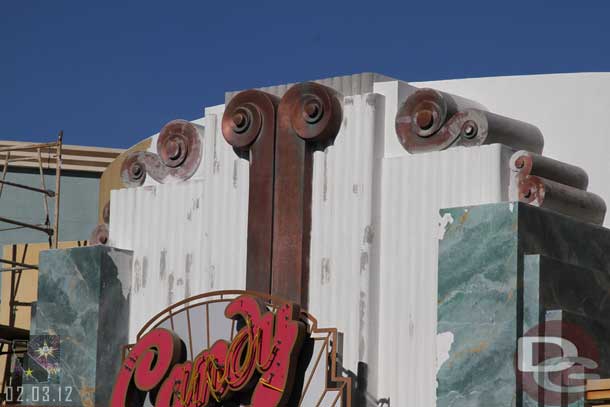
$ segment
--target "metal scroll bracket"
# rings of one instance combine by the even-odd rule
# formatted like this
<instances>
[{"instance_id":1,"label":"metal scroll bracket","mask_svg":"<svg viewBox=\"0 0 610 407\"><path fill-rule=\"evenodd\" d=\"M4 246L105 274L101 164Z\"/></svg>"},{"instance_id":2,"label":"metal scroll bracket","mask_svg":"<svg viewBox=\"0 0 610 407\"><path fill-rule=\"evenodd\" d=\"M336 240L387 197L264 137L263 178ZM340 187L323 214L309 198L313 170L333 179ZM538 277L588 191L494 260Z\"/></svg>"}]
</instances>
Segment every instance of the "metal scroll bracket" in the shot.
<instances>
[{"instance_id":1,"label":"metal scroll bracket","mask_svg":"<svg viewBox=\"0 0 610 407\"><path fill-rule=\"evenodd\" d=\"M247 289L283 297L307 307L308 292L313 160L313 152L331 143L338 133L342 120L342 107L338 96L333 89L311 82L293 85L280 100L264 92L253 90L241 92L228 104L223 117L223 134L228 143L238 150L249 151L250 165L250 178L248 232Z\"/></svg>"}]
</instances>

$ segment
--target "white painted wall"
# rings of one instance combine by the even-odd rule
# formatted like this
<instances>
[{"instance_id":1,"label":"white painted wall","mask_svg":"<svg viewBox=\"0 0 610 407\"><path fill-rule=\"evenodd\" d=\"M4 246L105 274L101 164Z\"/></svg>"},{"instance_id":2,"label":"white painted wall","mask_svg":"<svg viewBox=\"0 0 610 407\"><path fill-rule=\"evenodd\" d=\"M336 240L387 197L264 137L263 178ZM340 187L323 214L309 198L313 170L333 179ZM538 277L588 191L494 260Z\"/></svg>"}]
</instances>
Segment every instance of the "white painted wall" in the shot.
<instances>
[{"instance_id":1,"label":"white painted wall","mask_svg":"<svg viewBox=\"0 0 610 407\"><path fill-rule=\"evenodd\" d=\"M206 109L206 118L196 121L204 126L203 153L201 164L193 178L185 182L173 184L158 184L148 176L144 187L111 191L110 245L134 251L131 301L130 340L134 340L137 333L146 321L169 305L192 295L214 290L245 289L248 189L248 162L237 157L222 136L219 124L224 109L223 105ZM155 151L156 139L154 135L151 151Z\"/></svg>"},{"instance_id":2,"label":"white painted wall","mask_svg":"<svg viewBox=\"0 0 610 407\"><path fill-rule=\"evenodd\" d=\"M344 333L343 367L356 374L359 360L373 366L377 366L377 327L373 322L377 320L377 297L375 283L370 280L378 275L378 251L375 246L378 229L378 207L380 200L380 163L382 139L377 139L378 127L383 124L383 101L380 95L369 94L344 98L344 119L339 133L333 145L314 154L309 300L309 311L318 319L321 326L334 326Z\"/></svg>"}]
</instances>

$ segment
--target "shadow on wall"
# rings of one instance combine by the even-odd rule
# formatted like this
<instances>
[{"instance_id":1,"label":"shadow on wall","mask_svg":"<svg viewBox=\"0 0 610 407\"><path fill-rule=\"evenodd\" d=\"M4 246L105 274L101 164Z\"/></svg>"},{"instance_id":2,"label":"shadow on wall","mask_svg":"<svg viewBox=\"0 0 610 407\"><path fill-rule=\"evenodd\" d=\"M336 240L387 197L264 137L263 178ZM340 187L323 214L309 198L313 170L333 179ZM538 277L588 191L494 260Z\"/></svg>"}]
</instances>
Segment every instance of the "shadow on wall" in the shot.
<instances>
[{"instance_id":1,"label":"shadow on wall","mask_svg":"<svg viewBox=\"0 0 610 407\"><path fill-rule=\"evenodd\" d=\"M357 373L341 368L342 374L352 378L352 387L351 391L353 396L353 407L391 407L390 398L378 398L367 392L368 388L368 365L364 362L358 362L358 371Z\"/></svg>"}]
</instances>

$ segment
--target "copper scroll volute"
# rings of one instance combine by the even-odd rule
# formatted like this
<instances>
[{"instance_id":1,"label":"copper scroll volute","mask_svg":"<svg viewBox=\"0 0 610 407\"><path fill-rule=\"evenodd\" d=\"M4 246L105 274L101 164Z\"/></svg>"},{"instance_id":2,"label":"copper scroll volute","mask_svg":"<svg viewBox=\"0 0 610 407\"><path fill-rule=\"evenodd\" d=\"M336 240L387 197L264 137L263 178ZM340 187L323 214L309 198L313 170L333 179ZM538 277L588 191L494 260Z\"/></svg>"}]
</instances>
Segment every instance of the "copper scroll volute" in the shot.
<instances>
[{"instance_id":1,"label":"copper scroll volute","mask_svg":"<svg viewBox=\"0 0 610 407\"><path fill-rule=\"evenodd\" d=\"M587 190L588 184L588 175L582 168L523 150L512 154L509 164L513 176L522 178L529 176L536 176L561 183L582 190Z\"/></svg>"},{"instance_id":2,"label":"copper scroll volute","mask_svg":"<svg viewBox=\"0 0 610 407\"><path fill-rule=\"evenodd\" d=\"M336 93L333 89L311 82L307 82L293 86L283 97L280 104L280 125L284 130L291 131L299 137L307 141L323 143L332 140L338 133L342 120L342 107Z\"/></svg>"},{"instance_id":3,"label":"copper scroll volute","mask_svg":"<svg viewBox=\"0 0 610 407\"><path fill-rule=\"evenodd\" d=\"M143 185L146 179L146 167L144 163L140 158L140 154L137 152L129 155L123 162L121 166L121 178L125 186L130 187L135 187Z\"/></svg>"},{"instance_id":4,"label":"copper scroll volute","mask_svg":"<svg viewBox=\"0 0 610 407\"><path fill-rule=\"evenodd\" d=\"M109 235L109 230L108 226L110 218L110 202L105 204L102 212L103 214L103 223L98 224L94 229L91 234L89 238L88 243L90 246L95 245L105 245L108 243Z\"/></svg>"},{"instance_id":5,"label":"copper scroll volute","mask_svg":"<svg viewBox=\"0 0 610 407\"><path fill-rule=\"evenodd\" d=\"M88 243L90 246L97 245L105 245L108 243L109 235L108 225L106 223L102 223L97 225L92 232L89 239Z\"/></svg>"},{"instance_id":6,"label":"copper scroll volute","mask_svg":"<svg viewBox=\"0 0 610 407\"><path fill-rule=\"evenodd\" d=\"M279 102L278 98L274 96L258 90L247 90L240 93L233 97L225 109L222 120L222 132L226 141L235 148L239 150L247 150L261 137L275 139L275 123L277 106ZM274 139L270 142L274 145ZM274 159L271 155L270 160Z\"/></svg>"},{"instance_id":7,"label":"copper scroll volute","mask_svg":"<svg viewBox=\"0 0 610 407\"><path fill-rule=\"evenodd\" d=\"M251 291L270 293L271 289L273 222L274 158L276 142L276 119L278 98L264 92L256 90L247 90L236 95L226 107L222 120L222 130L225 140L238 151L248 153L250 164L249 174L247 263L246 288Z\"/></svg>"},{"instance_id":8,"label":"copper scroll volute","mask_svg":"<svg viewBox=\"0 0 610 407\"><path fill-rule=\"evenodd\" d=\"M167 167L171 168L170 173L172 177L181 180L185 180L191 177L200 165L202 154L202 140L196 125L185 120L174 120L167 123L161 130L157 142L157 152L162 161Z\"/></svg>"},{"instance_id":9,"label":"copper scroll volute","mask_svg":"<svg viewBox=\"0 0 610 407\"><path fill-rule=\"evenodd\" d=\"M455 114L464 109L473 108L484 109L482 106L473 101L428 88L422 88L411 94L400 107L395 120L395 130L400 142L407 151L414 153L442 150L450 146L455 140L455 135L460 129L458 125L453 128L446 128L446 124Z\"/></svg>"},{"instance_id":10,"label":"copper scroll volute","mask_svg":"<svg viewBox=\"0 0 610 407\"><path fill-rule=\"evenodd\" d=\"M202 157L202 146L203 128L185 120L175 120L166 124L160 131L157 141L157 154L149 152L140 151L131 153L124 161L121 168L121 177L125 185L129 187L139 186L143 184L147 176L151 176L157 182L164 183L184 181L192 177L199 167Z\"/></svg>"},{"instance_id":11,"label":"copper scroll volute","mask_svg":"<svg viewBox=\"0 0 610 407\"><path fill-rule=\"evenodd\" d=\"M511 158L509 164L512 174L509 187L509 199L522 202L556 211L589 223L602 224L606 213L606 206L604 200L596 194L586 191L588 184L588 174L581 168L526 151L517 151Z\"/></svg>"},{"instance_id":12,"label":"copper scroll volute","mask_svg":"<svg viewBox=\"0 0 610 407\"><path fill-rule=\"evenodd\" d=\"M107 202L104 207L102 213L102 218L104 223L109 224L110 218L110 202Z\"/></svg>"},{"instance_id":13,"label":"copper scroll volute","mask_svg":"<svg viewBox=\"0 0 610 407\"><path fill-rule=\"evenodd\" d=\"M313 154L315 150L331 143L339 131L342 121L342 108L341 103L335 91L319 84L309 82L293 86L283 97L278 108L278 121L275 160L274 219L272 294L287 298L306 308L308 297L310 238L311 224Z\"/></svg>"},{"instance_id":14,"label":"copper scroll volute","mask_svg":"<svg viewBox=\"0 0 610 407\"><path fill-rule=\"evenodd\" d=\"M501 143L516 149L522 149L538 153L542 152L544 142L542 134L538 128L528 123L498 115L487 111L475 102L431 89L419 89L407 98L398 111L395 123L396 134L404 148L411 153L418 153L443 150L450 147L459 146L467 147L488 144Z\"/></svg>"},{"instance_id":15,"label":"copper scroll volute","mask_svg":"<svg viewBox=\"0 0 610 407\"><path fill-rule=\"evenodd\" d=\"M518 187L519 201L555 211L580 220L586 222L601 225L604 221L606 210L606 205L604 200L596 194L540 177L534 176L529 176L519 180Z\"/></svg>"},{"instance_id":16,"label":"copper scroll volute","mask_svg":"<svg viewBox=\"0 0 610 407\"><path fill-rule=\"evenodd\" d=\"M457 113L451 121L460 122L460 129L455 142L453 146L462 146L469 147L492 144L503 144L517 150L525 150L539 154L542 153L544 145L544 139L540 129L529 123L477 109L467 109Z\"/></svg>"}]
</instances>

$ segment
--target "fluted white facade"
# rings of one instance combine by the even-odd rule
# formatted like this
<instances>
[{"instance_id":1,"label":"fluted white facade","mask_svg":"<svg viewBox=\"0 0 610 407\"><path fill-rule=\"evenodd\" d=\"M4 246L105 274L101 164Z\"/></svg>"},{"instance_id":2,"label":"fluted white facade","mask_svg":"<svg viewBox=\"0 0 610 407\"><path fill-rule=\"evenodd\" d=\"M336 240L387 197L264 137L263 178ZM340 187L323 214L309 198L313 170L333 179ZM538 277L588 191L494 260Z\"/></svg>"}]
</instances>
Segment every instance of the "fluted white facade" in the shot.
<instances>
[{"instance_id":1,"label":"fluted white facade","mask_svg":"<svg viewBox=\"0 0 610 407\"><path fill-rule=\"evenodd\" d=\"M509 149L500 145L461 148L410 156L398 142L393 125L398 106L418 87L431 87L478 101L493 112L532 123L543 131L547 156L581 166L589 173L591 190L610 202L610 168L607 157L610 152L610 115L610 73L470 79L409 84L380 76L335 81L339 90L352 89L343 99L344 119L335 143L314 155L309 296L309 310L323 326L336 326L343 334L343 366L356 374L359 361L368 364L369 399L390 398L392 406L434 406L436 361L437 245L445 223L460 219L438 219L439 208L507 201ZM205 127L202 164L193 177L184 183L160 185L149 179L143 187L113 191L111 199L110 244L134 251L134 272L131 289L131 339L146 320L171 303L204 291L245 287L249 162L237 156L221 135L220 122L225 105L205 109L205 118L196 121ZM282 86L273 89L280 94L285 90Z\"/></svg>"}]
</instances>

